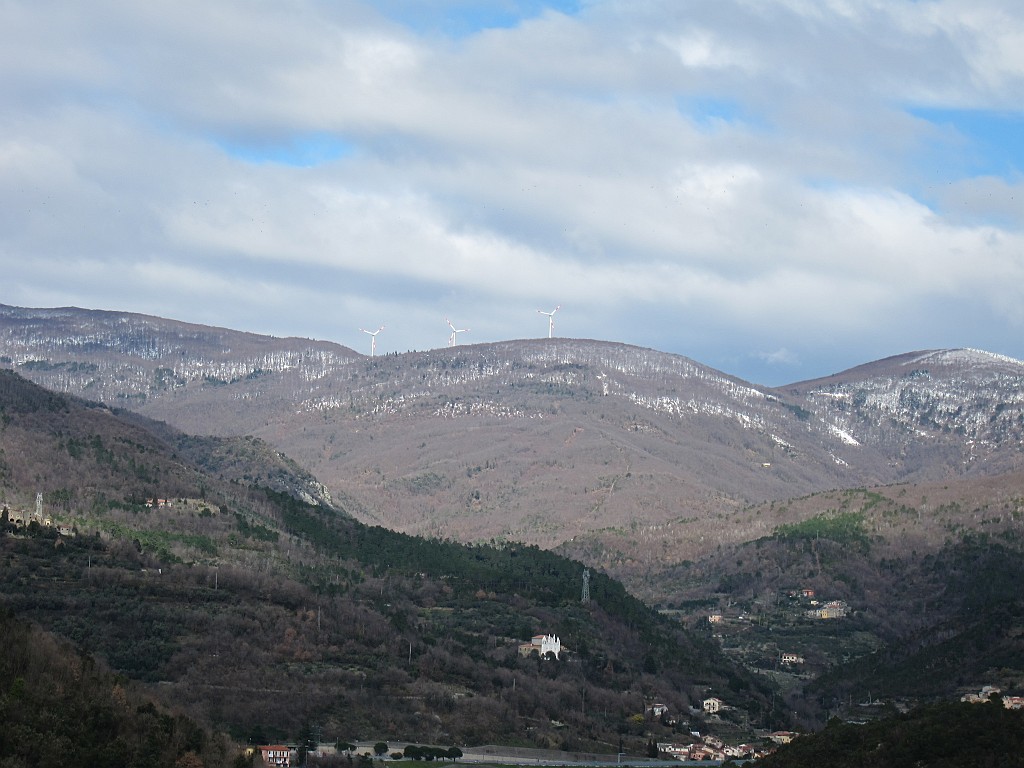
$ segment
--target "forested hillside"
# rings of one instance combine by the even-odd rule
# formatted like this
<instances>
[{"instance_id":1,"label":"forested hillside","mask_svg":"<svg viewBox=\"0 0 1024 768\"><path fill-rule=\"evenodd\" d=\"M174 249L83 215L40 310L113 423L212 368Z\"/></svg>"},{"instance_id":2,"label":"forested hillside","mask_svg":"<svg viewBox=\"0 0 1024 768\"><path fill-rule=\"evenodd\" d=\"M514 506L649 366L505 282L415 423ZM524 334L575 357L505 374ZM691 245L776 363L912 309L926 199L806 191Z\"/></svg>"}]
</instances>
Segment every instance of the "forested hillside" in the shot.
<instances>
[{"instance_id":1,"label":"forested hillside","mask_svg":"<svg viewBox=\"0 0 1024 768\"><path fill-rule=\"evenodd\" d=\"M53 637L0 610L0 742L0 765L29 768L47 768L63 766L89 766L93 768L116 768L127 765L146 765L155 768L215 768L219 766L244 766L250 764L240 750L222 735L213 735L189 718L162 706L88 655L78 654L69 643L55 641Z\"/></svg>"},{"instance_id":2,"label":"forested hillside","mask_svg":"<svg viewBox=\"0 0 1024 768\"><path fill-rule=\"evenodd\" d=\"M1024 745L1024 712L1007 710L999 702L983 704L948 703L926 707L868 724L845 724L834 720L820 733L800 737L758 762L765 768L819 768L824 765L840 768L902 768L906 766L927 766L931 768L983 768L1020 765Z\"/></svg>"},{"instance_id":3,"label":"forested hillside","mask_svg":"<svg viewBox=\"0 0 1024 768\"><path fill-rule=\"evenodd\" d=\"M971 482L837 491L749 509L720 524L742 529L756 522L762 536L719 547L711 554L651 572L648 597L708 636L713 634L734 660L776 682L791 708L807 726L820 725L834 713L857 720L885 701L916 702L953 699L991 684L1017 696L1024 691L1024 603L1019 586L1024 582L1024 479L1018 474ZM720 616L720 623L709 625L708 616Z\"/></svg>"},{"instance_id":4,"label":"forested hillside","mask_svg":"<svg viewBox=\"0 0 1024 768\"><path fill-rule=\"evenodd\" d=\"M556 554L521 545L473 546L421 539L358 523L334 507L249 483L245 477L263 477L259 452L230 451L231 476L219 478L217 451L204 451L204 471L177 450L162 428L148 430L109 411L48 393L10 373L0 377L0 418L5 516L24 515L28 525L4 524L0 544L5 606L106 659L116 671L155 685L157 695L244 741L294 737L303 726L318 725L326 739L403 738L432 743L499 742L596 750L643 749L649 731L690 728L690 708L711 690L731 690L738 721L767 724L783 721L772 709L770 689L726 660L715 647L647 608L603 574L591 573L589 603L581 600L583 566ZM559 661L519 656L518 645L540 633L558 635L567 651ZM655 699L679 715L675 726L648 721L644 710ZM33 519L35 492L53 526Z\"/></svg>"}]
</instances>

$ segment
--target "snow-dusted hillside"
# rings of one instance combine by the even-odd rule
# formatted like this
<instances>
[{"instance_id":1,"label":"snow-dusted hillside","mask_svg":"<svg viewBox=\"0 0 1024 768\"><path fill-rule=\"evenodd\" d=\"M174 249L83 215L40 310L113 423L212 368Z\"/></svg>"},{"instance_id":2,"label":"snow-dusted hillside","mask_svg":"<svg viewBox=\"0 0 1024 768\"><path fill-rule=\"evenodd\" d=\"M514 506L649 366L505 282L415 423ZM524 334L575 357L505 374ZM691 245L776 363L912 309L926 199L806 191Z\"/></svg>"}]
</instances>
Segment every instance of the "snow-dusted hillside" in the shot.
<instances>
[{"instance_id":1,"label":"snow-dusted hillside","mask_svg":"<svg viewBox=\"0 0 1024 768\"><path fill-rule=\"evenodd\" d=\"M783 388L786 395L802 397L809 411L861 444L882 446L893 462L901 462L906 472L927 472L930 464L948 464L946 469L954 474L971 465L979 465L983 471L998 471L1018 462L1024 438L1024 363L1007 357L970 349L954 349L911 353L869 364L829 378Z\"/></svg>"},{"instance_id":2,"label":"snow-dusted hillside","mask_svg":"<svg viewBox=\"0 0 1024 768\"><path fill-rule=\"evenodd\" d=\"M80 394L110 405L144 399L200 381L215 386L247 379L251 381L270 374L293 374L304 380L320 380L336 374L360 356L340 345L302 339L281 339L188 324L142 315L71 308L35 310L0 305L0 362L52 389Z\"/></svg>"},{"instance_id":3,"label":"snow-dusted hillside","mask_svg":"<svg viewBox=\"0 0 1024 768\"><path fill-rule=\"evenodd\" d=\"M503 537L552 546L573 537L613 531L628 536L682 519L704 519L757 501L788 498L817 490L1001 471L1021 464L1024 429L1024 363L970 350L923 351L873 363L823 380L770 389L744 382L681 356L601 341L554 339L504 342L369 358L329 342L272 338L136 315L71 309L33 310L0 306L0 363L45 386L139 411L193 433L260 436L313 472L355 515L409 532L477 540Z\"/></svg>"}]
</instances>

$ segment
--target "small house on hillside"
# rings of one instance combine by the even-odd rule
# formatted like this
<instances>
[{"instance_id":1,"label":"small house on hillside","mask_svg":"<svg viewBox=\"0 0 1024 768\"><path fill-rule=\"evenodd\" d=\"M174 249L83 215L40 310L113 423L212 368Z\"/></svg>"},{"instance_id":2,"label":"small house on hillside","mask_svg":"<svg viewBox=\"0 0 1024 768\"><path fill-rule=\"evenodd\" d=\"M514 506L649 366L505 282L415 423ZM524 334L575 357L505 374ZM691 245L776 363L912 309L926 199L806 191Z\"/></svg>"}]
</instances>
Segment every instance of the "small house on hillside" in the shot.
<instances>
[{"instance_id":1,"label":"small house on hillside","mask_svg":"<svg viewBox=\"0 0 1024 768\"><path fill-rule=\"evenodd\" d=\"M654 718L659 718L668 713L669 709L667 705L659 703L654 703L647 708L647 712Z\"/></svg>"},{"instance_id":2,"label":"small house on hillside","mask_svg":"<svg viewBox=\"0 0 1024 768\"><path fill-rule=\"evenodd\" d=\"M710 697L703 700L702 705L704 712L708 714L717 714L723 708L724 703L721 699L714 697Z\"/></svg>"},{"instance_id":3,"label":"small house on hillside","mask_svg":"<svg viewBox=\"0 0 1024 768\"><path fill-rule=\"evenodd\" d=\"M282 766L286 767L290 766L290 757L291 751L289 747L282 745L259 746L260 754L265 764L271 766Z\"/></svg>"}]
</instances>

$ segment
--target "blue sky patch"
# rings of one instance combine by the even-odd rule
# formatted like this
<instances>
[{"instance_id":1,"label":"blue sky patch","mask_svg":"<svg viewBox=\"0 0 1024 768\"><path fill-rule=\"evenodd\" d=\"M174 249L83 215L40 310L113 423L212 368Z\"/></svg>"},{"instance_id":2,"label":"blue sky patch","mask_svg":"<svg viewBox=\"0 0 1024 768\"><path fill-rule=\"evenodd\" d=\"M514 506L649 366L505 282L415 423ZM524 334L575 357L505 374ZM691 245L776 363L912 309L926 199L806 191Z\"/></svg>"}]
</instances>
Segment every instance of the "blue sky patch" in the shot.
<instances>
[{"instance_id":1,"label":"blue sky patch","mask_svg":"<svg viewBox=\"0 0 1024 768\"><path fill-rule=\"evenodd\" d=\"M265 164L270 163L300 167L311 167L334 161L351 154L354 150L353 145L332 135L316 133L292 137L278 141L218 141L218 146L231 156L253 164Z\"/></svg>"},{"instance_id":2,"label":"blue sky patch","mask_svg":"<svg viewBox=\"0 0 1024 768\"><path fill-rule=\"evenodd\" d=\"M738 102L730 99L706 97L682 97L677 100L677 110L703 131L712 132L721 128L723 124L746 127L750 129L765 130L767 126L763 119L751 114Z\"/></svg>"},{"instance_id":3,"label":"blue sky patch","mask_svg":"<svg viewBox=\"0 0 1024 768\"><path fill-rule=\"evenodd\" d=\"M946 134L926 150L928 155L936 154L948 163L951 156L955 158L959 171L967 176L991 175L1006 178L1019 177L1024 169L1024 113L983 110L969 110L919 108L908 110L913 116L928 121Z\"/></svg>"},{"instance_id":4,"label":"blue sky patch","mask_svg":"<svg viewBox=\"0 0 1024 768\"><path fill-rule=\"evenodd\" d=\"M436 2L427 2L423 0L377 0L373 6L384 15L420 33L438 33L457 39L468 37L486 29L513 28L519 25L522 21L540 16L547 9L570 15L576 14L584 0L440 0Z\"/></svg>"}]
</instances>

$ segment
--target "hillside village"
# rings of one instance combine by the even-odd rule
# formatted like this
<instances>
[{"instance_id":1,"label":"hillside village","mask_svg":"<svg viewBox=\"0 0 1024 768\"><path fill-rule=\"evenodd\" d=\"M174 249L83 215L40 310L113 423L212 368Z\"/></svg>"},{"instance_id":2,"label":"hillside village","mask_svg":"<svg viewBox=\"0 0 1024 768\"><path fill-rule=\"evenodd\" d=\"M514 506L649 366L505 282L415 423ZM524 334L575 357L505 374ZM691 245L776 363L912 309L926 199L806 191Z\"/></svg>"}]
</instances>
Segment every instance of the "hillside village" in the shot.
<instances>
[{"instance_id":1,"label":"hillside village","mask_svg":"<svg viewBox=\"0 0 1024 768\"><path fill-rule=\"evenodd\" d=\"M379 742L372 744L365 742L358 745L344 744L312 744L308 754L322 760L322 765L351 764L355 762L367 768L374 759L419 759L426 749L433 749L439 758L462 759L475 762L483 757L508 763L527 762L600 762L608 756L560 753L495 747L463 748L424 747L399 743ZM778 747L789 743L800 736L798 732L783 730L764 733L752 741L730 743L724 738L709 732L696 731L690 731L683 740L650 741L647 757L690 762L717 762L758 759L773 753ZM295 766L300 749L296 745L266 745L254 749L268 766ZM961 701L969 703L988 703L994 698L1002 703L1005 709L1024 710L1024 696L1001 696L998 687L986 685L979 692L963 694ZM655 703L646 708L645 718L674 726L678 720L666 705ZM718 716L730 707L718 697L709 697L703 701L701 710L692 710L688 715ZM615 762L622 764L622 756ZM634 762L627 758L626 765Z\"/></svg>"},{"instance_id":2,"label":"hillside village","mask_svg":"<svg viewBox=\"0 0 1024 768\"><path fill-rule=\"evenodd\" d=\"M722 729L737 736L740 732L728 720L732 708L724 699L709 695L696 707L684 712L673 712L669 706L656 702L646 706L643 713L631 716L630 722L650 733L647 757L659 757L663 759L721 761L727 759L754 758L769 754L776 746L786 743L796 736L795 732L783 731L763 733L755 740L728 739L715 733ZM492 758L500 754L513 763L518 759L553 759L561 762L600 761L608 756L520 749L509 752L508 748L430 747L391 743L382 751L380 742L350 745L339 742L334 744L267 744L250 747L250 755L271 766L299 765L301 760L309 759L308 765L339 766L359 765L368 768L373 760L420 758L428 753L440 758L471 758L482 751ZM41 496L33 512L10 506L4 508L10 532L16 536L32 536L32 530L50 530L57 536L66 527L44 512ZM546 632L536 634L528 641L519 644L517 650L520 657L535 656L543 663L573 664L579 661L567 661L571 656L557 635ZM154 498L145 500L143 506L193 515L211 514L209 504L199 499L172 499ZM674 733L685 738L663 739L654 734Z\"/></svg>"},{"instance_id":3,"label":"hillside village","mask_svg":"<svg viewBox=\"0 0 1024 768\"><path fill-rule=\"evenodd\" d=\"M55 528L58 534L62 536L72 536L76 534L76 530L72 524L61 520L56 521L44 508L42 493L36 495L36 504L34 508L29 510L16 506L9 506L5 503L0 510L0 521L5 521L17 529L26 529L32 526L48 529Z\"/></svg>"},{"instance_id":4,"label":"hillside village","mask_svg":"<svg viewBox=\"0 0 1024 768\"><path fill-rule=\"evenodd\" d=\"M643 714L630 719L646 727L650 736L647 756L684 761L718 761L760 758L799 737L799 732L785 730L752 732L743 712L731 705L728 691L706 696L697 707L677 713L665 704L655 702L646 706ZM726 651L743 661L763 653L766 647L756 629L769 625L814 627L828 625L839 629L852 612L846 600L824 598L810 587L783 590L777 598L775 611L752 612L753 606L732 605L722 610L705 611L699 619ZM350 749L342 743L308 745L309 765L360 765L368 768L372 760L404 759L433 749L438 757L456 757L470 759L478 750L466 747L428 747L388 744L382 753L379 742ZM550 663L565 664L570 656L558 635L542 631L516 647L520 656L535 656ZM782 650L778 646L772 652L774 669L755 664L750 668L775 677L806 674L800 671L808 662L804 652L816 659L815 650ZM5 517L13 532L28 532L29 527L56 529L62 527L44 512L41 495L33 511L10 506L4 508ZM266 765L283 766L297 765L304 748L294 744L268 744L251 749ZM1024 709L1024 696L1002 695L998 687L986 684L976 692L963 693L961 702L986 703L996 698L1007 709ZM171 499L155 498L146 500L143 506L202 515L210 513L209 503L199 499ZM880 702L868 702L874 710L858 705L856 717L874 717L881 714ZM559 753L556 759L568 763L576 756ZM674 738L657 737L658 733L673 733ZM897 702L898 707L906 708L907 702Z\"/></svg>"},{"instance_id":5,"label":"hillside village","mask_svg":"<svg viewBox=\"0 0 1024 768\"><path fill-rule=\"evenodd\" d=\"M75 521L75 512L66 510L54 517L45 505L43 493L37 493L35 506L30 509L14 504L4 504L0 509L0 520L5 521L16 529L27 529L33 525L45 529L53 529L61 536L75 536L78 531ZM153 497L147 499L142 503L146 508L159 509L203 516L209 516L213 514L210 503L204 499L182 498L174 499Z\"/></svg>"},{"instance_id":6,"label":"hillside village","mask_svg":"<svg viewBox=\"0 0 1024 768\"><path fill-rule=\"evenodd\" d=\"M771 601L731 601L727 609L687 611L665 611L697 629L705 629L726 653L756 673L770 675L777 680L782 677L808 678L822 671L836 661L834 639L844 633L842 621L851 614L851 608L846 600L834 598L820 598L812 587L781 590ZM830 641L825 647L816 639L823 627L829 627L826 635Z\"/></svg>"},{"instance_id":7,"label":"hillside village","mask_svg":"<svg viewBox=\"0 0 1024 768\"><path fill-rule=\"evenodd\" d=\"M781 590L774 600L753 602L731 601L723 608L690 615L687 620L705 628L724 651L756 673L770 676L776 683L807 678L831 663L832 651L815 645L813 628L829 626L832 639L843 634L844 621L853 614L848 601L822 595L810 586ZM637 722L652 725L649 754L685 761L743 759L762 756L797 737L795 731L760 732L754 741L745 713L731 705L728 691L706 695L697 708L675 713L665 704L651 703ZM35 508L27 509L14 505L5 506L3 513L13 532L26 531L31 527L53 530L61 535L75 535L74 527L47 514L41 493L37 495ZM557 635L544 631L517 645L518 654L561 664L572 657ZM173 499L156 497L143 500L143 507L201 517L216 514L207 500L191 498ZM260 751L270 765L292 765L297 753L294 746L271 745ZM312 753L327 761L360 759L361 752L339 753L331 745L321 745ZM985 686L977 693L964 693L962 702L987 702L1000 691L996 686ZM1004 707L1015 710L1024 706L1024 697L1001 696ZM851 717L875 716L882 710L865 712L862 703ZM657 738L657 733L685 734L684 739ZM785 642L787 628L792 642ZM880 703L868 701L874 708Z\"/></svg>"},{"instance_id":8,"label":"hillside village","mask_svg":"<svg viewBox=\"0 0 1024 768\"><path fill-rule=\"evenodd\" d=\"M557 763L568 764L583 762L599 764L609 756L494 747L425 747L403 743L385 742L350 744L340 742L336 744L310 744L308 750L302 752L315 759L310 765L347 766L357 764L363 768L370 768L374 759L382 760L421 759L432 751L436 758L477 762L484 759L509 763ZM763 734L754 741L731 743L713 733L689 732L685 740L650 741L647 758L669 759L684 762L724 762L728 760L755 760L773 753L778 747L789 743L800 736L798 732L782 730ZM251 749L269 766L297 766L301 751L298 745L266 745ZM1024 710L1024 696L1000 696L1000 690L994 686L983 686L978 693L963 694L961 701L971 703L988 703L994 698L1000 701L1005 709ZM655 703L646 708L646 717L667 724L675 724L677 720L666 705ZM717 715L728 707L721 699L711 696L702 702L703 715ZM624 763L620 754L616 764L634 764L628 757Z\"/></svg>"}]
</instances>

